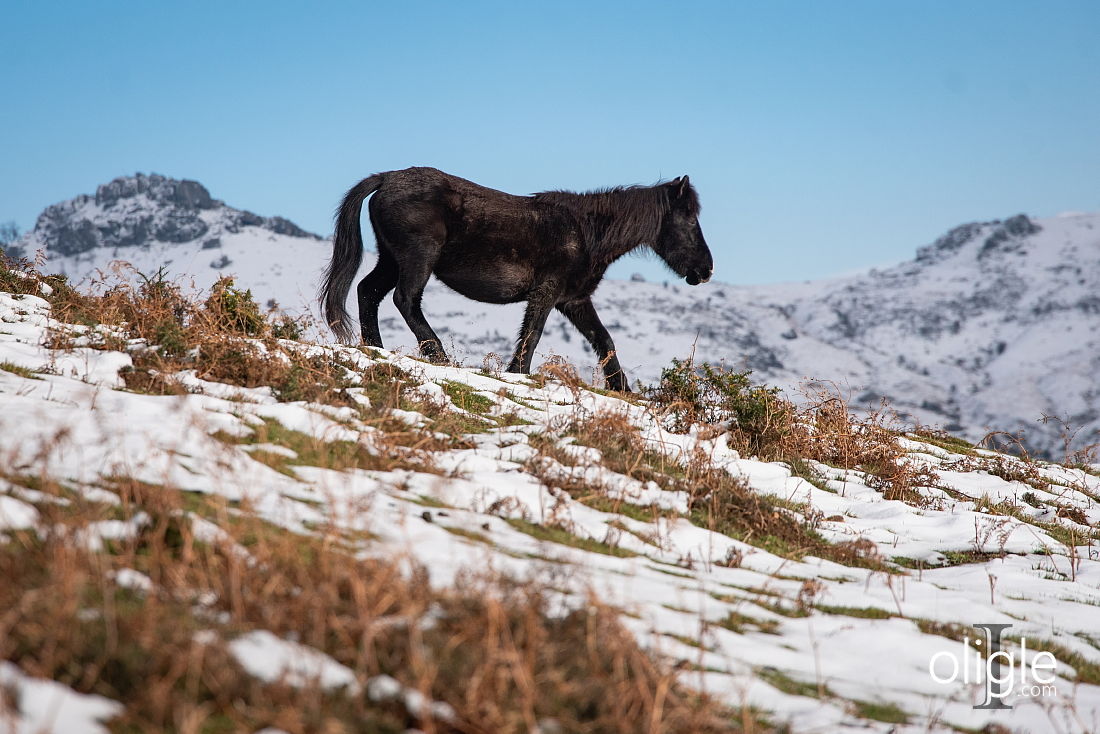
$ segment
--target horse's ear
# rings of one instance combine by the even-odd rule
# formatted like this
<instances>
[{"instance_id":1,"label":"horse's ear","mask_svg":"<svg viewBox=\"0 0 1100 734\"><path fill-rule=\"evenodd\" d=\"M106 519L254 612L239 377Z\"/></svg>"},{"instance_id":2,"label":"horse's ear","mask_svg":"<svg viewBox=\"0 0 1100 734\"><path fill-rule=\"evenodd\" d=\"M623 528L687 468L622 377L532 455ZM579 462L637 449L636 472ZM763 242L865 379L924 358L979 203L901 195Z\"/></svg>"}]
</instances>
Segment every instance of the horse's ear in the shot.
<instances>
[{"instance_id":1,"label":"horse's ear","mask_svg":"<svg viewBox=\"0 0 1100 734\"><path fill-rule=\"evenodd\" d=\"M677 198L682 198L688 190L689 182L689 177L685 175L675 179L669 183L670 186L674 191Z\"/></svg>"}]
</instances>

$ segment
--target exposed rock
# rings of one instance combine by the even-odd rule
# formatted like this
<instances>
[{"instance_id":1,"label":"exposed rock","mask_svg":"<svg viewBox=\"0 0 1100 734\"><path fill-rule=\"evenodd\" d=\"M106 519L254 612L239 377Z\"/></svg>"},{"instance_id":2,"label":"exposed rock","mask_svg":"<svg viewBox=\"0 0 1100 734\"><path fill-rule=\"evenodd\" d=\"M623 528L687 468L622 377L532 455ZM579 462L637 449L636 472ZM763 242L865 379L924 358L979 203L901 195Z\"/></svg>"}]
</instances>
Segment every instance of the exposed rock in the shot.
<instances>
[{"instance_id":1,"label":"exposed rock","mask_svg":"<svg viewBox=\"0 0 1100 734\"><path fill-rule=\"evenodd\" d=\"M957 252L968 242L978 235L986 225L982 223L972 222L955 227L930 245L918 249L916 257L917 262L933 262L943 260Z\"/></svg>"},{"instance_id":2,"label":"exposed rock","mask_svg":"<svg viewBox=\"0 0 1100 734\"><path fill-rule=\"evenodd\" d=\"M282 217L266 218L250 212L235 209L212 197L207 189L197 181L171 179L160 174L140 174L117 178L98 187L94 196L82 195L49 207L39 217L34 229L15 244L21 253L44 247L54 256L75 256L100 248L118 249L149 246L155 242L183 243L206 237L203 247L219 247L218 232L236 233L247 227L260 227L276 234L321 240L317 235L309 233Z\"/></svg>"},{"instance_id":3,"label":"exposed rock","mask_svg":"<svg viewBox=\"0 0 1100 734\"><path fill-rule=\"evenodd\" d=\"M995 253L1020 252L1024 246L1024 238L1039 232L1041 228L1033 222L1024 214L1020 214L1006 220L987 237L978 255L980 259L986 258Z\"/></svg>"}]
</instances>

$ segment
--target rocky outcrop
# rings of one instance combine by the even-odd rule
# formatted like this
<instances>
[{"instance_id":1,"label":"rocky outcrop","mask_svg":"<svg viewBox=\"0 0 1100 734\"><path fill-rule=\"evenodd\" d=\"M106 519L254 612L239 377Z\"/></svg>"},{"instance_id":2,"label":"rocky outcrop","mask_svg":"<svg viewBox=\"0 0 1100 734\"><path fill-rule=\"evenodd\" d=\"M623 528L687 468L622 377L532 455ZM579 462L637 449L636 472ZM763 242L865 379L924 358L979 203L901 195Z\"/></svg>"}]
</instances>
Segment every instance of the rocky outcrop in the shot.
<instances>
[{"instance_id":1,"label":"rocky outcrop","mask_svg":"<svg viewBox=\"0 0 1100 734\"><path fill-rule=\"evenodd\" d=\"M66 257L79 255L98 248L121 249L148 246L153 243L183 243L201 239L205 242L215 241L220 232L236 233L247 227L257 227L279 234L321 240L319 236L308 232L283 217L264 217L248 211L236 209L212 197L209 191L198 181L172 179L161 174L140 174L117 178L98 187L94 195L83 195L48 207L39 217L34 229L14 245L22 252L33 252L44 246L51 255Z\"/></svg>"}]
</instances>

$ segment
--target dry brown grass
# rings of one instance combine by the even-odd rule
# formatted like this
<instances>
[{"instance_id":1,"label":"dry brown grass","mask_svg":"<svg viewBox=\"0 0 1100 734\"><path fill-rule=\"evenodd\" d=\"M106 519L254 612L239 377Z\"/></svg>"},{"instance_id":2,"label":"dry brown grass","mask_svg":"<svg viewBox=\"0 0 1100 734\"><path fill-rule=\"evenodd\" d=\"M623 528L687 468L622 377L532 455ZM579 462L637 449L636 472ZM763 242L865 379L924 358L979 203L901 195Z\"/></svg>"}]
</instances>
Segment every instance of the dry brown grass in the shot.
<instances>
[{"instance_id":1,"label":"dry brown grass","mask_svg":"<svg viewBox=\"0 0 1100 734\"><path fill-rule=\"evenodd\" d=\"M222 500L118 478L108 485L121 496L117 506L79 501L78 494L46 478L12 478L70 503L38 502L48 533L18 533L0 545L0 658L13 661L24 671L123 702L126 711L110 725L115 732L231 732L276 726L291 732L398 732L414 726L429 732L528 732L551 721L569 732L701 732L737 730L728 711L682 688L667 665L639 649L613 610L591 599L563 616L549 612L555 593L537 582L482 575L462 579L454 590L430 587L426 568L403 572L397 562L353 558L332 535L299 536L273 526ZM399 701L375 701L339 690L265 682L251 677L230 653L226 641L252 629L265 629L324 651L354 671L361 682L384 673L410 688L453 707L457 715L451 722L409 710ZM149 518L135 538L111 541L100 552L78 541L92 524L103 519L131 520L140 512ZM113 574L123 568L145 573L155 585L148 593L119 585ZM199 541L191 525L193 514L214 521L227 535L218 542Z\"/></svg>"},{"instance_id":2,"label":"dry brown grass","mask_svg":"<svg viewBox=\"0 0 1100 734\"><path fill-rule=\"evenodd\" d=\"M459 414L410 393L417 380L396 365L382 361L363 368L336 350L312 348L294 341L301 332L302 324L282 315L262 313L248 291L237 288L229 278L220 279L206 295L189 291L158 273L150 277L124 270L104 276L85 293L72 288L62 276L43 276L28 265L17 271L0 264L0 282L7 289L38 293L42 282L49 283L52 316L62 324L51 331L47 346L62 351L76 346L127 351L134 364L119 374L131 391L174 396L188 391L178 374L191 369L199 379L247 388L268 387L280 402L304 401L353 408L363 424L385 431L387 443L427 450L471 447L461 434L485 431L495 422ZM420 412L432 421L426 428L413 428L391 416L396 407ZM369 405L353 397L354 390L369 399Z\"/></svg>"},{"instance_id":3,"label":"dry brown grass","mask_svg":"<svg viewBox=\"0 0 1100 734\"><path fill-rule=\"evenodd\" d=\"M652 481L665 490L685 492L689 498L689 518L696 524L786 557L798 558L808 554L818 555L844 564L885 570L885 564L872 545L858 543L830 544L815 530L821 516L810 508L796 507L781 498L761 494L699 452L682 462L648 448L634 425L622 413L602 412L575 418L564 430L577 444L600 450L599 466L643 482ZM626 507L618 500L608 500L604 489L574 476L548 471L539 460L528 463L527 469L549 487L566 491L575 498L598 508L633 515L636 519L651 520L664 513L658 509ZM565 464L572 462L568 454L549 440L534 443L541 453Z\"/></svg>"},{"instance_id":4,"label":"dry brown grass","mask_svg":"<svg viewBox=\"0 0 1100 734\"><path fill-rule=\"evenodd\" d=\"M612 610L592 600L565 616L550 614L556 600L550 585L488 576L463 579L456 589L431 589L424 569L401 572L397 562L361 560L346 552L369 539L319 527L315 536L298 536L258 520L249 508L120 479L110 485L123 499L120 507L75 502L40 506L51 534L21 534L0 545L0 569L13 579L0 595L0 655L25 669L126 703L117 731L232 731L274 725L290 731L400 731L411 725L430 731L527 731L553 720L564 731L729 731L729 712L682 689L667 666L640 650ZM123 376L130 389L167 395L185 391L176 375L190 368L202 379L248 387L271 386L280 400L305 400L355 408L360 423L380 430L373 444L323 441L268 421L244 442L274 443L293 450L298 459L259 452L252 457L290 474L298 463L324 467L432 471L432 452L473 445L461 437L493 423L434 406L413 393L414 377L385 361L361 370L330 352L309 353L278 338L292 330L262 315L248 294L221 280L207 298L190 295L159 276L135 286L116 283L85 295L56 280L50 299L56 320L85 325L88 330L57 329L52 347L80 345L129 351L136 367ZM907 470L893 433L876 420L855 421L841 401L826 399L799 409L770 389L749 384L745 375L681 369L682 383L654 396L653 407L680 431L701 423L712 435L724 430L741 454L793 463L804 458L869 472L886 495L917 502L905 492L924 479ZM816 531L819 514L776 497L762 496L700 454L681 461L649 449L624 415L603 413L576 419L560 431L602 452L601 465L621 474L688 494L692 522L788 557L815 554L851 565L884 568L871 543L828 544ZM336 692L255 681L242 670L226 649L225 640L250 629L267 629L323 650L355 671L360 680L384 673L458 711L457 722L432 721L391 702L382 704ZM601 488L551 475L534 462L527 466L547 484L600 508L651 520L663 511L609 500ZM130 519L142 511L152 520L134 539L110 542L101 553L81 548L79 530L100 519ZM146 572L156 586L148 595L117 586L111 573L124 567ZM551 363L534 381L559 380L578 397L584 385L567 364ZM192 529L191 514L207 517L228 533L222 542L200 542ZM471 413L484 413L486 397L453 388L448 394ZM396 408L416 410L432 420L427 430L409 427L391 416ZM544 454L572 464L550 437L531 438ZM54 482L37 481L46 491L76 498ZM36 280L0 275L30 289ZM216 632L210 641L196 642L199 629ZM354 389L369 398L369 408L351 397Z\"/></svg>"},{"instance_id":5,"label":"dry brown grass","mask_svg":"<svg viewBox=\"0 0 1100 734\"><path fill-rule=\"evenodd\" d=\"M896 441L902 432L891 425L895 418L885 406L861 418L854 415L838 392L823 391L807 397L805 404L797 405L783 397L777 389L751 383L748 373L732 372L713 365L674 361L673 366L664 371L660 384L649 394L654 410L668 428L683 432L696 425L713 434L727 432L729 445L745 456L755 456L763 460L785 462L800 472L808 459L842 469L857 469L868 474L868 484L887 497L918 505L925 504L918 487L936 485L937 479L931 470L905 460L906 453Z\"/></svg>"},{"instance_id":6,"label":"dry brown grass","mask_svg":"<svg viewBox=\"0 0 1100 734\"><path fill-rule=\"evenodd\" d=\"M436 474L444 473L433 462L435 452L464 446L460 441L415 429L372 432L359 441L343 440L327 440L311 434L291 429L274 420L269 419L254 427L253 432L246 436L233 436L221 433L215 436L228 445L242 445L269 444L289 449L295 456L252 450L249 455L254 459L288 475L295 476L293 469L298 465L343 471L353 469L381 471L405 470Z\"/></svg>"},{"instance_id":7,"label":"dry brown grass","mask_svg":"<svg viewBox=\"0 0 1100 734\"><path fill-rule=\"evenodd\" d=\"M246 387L270 386L278 400L322 402L333 405L357 407L346 390L354 385L355 367L332 352L311 353L280 340L300 336L302 324L284 315L262 313L249 291L237 288L231 278L220 279L206 295L185 290L179 283L167 279L162 272L149 276L123 269L102 276L86 292L72 288L62 276L43 276L27 264L21 269L0 263L0 288L44 296L51 303L51 315L63 325L52 330L46 346L63 350L77 346L128 351L135 366L121 375L130 389L158 394L178 394L186 391L173 375L182 370L192 370L202 379ZM53 292L43 295L40 283L46 283Z\"/></svg>"}]
</instances>

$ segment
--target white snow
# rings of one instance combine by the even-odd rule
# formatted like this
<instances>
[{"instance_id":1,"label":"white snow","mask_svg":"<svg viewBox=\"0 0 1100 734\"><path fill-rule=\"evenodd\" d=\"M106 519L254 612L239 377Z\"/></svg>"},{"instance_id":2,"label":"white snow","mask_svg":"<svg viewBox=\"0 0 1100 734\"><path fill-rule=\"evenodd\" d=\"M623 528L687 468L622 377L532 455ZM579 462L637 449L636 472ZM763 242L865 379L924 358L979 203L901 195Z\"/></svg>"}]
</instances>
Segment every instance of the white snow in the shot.
<instances>
[{"instance_id":1,"label":"white snow","mask_svg":"<svg viewBox=\"0 0 1100 734\"><path fill-rule=\"evenodd\" d=\"M14 665L5 661L0 661L0 686L10 691L19 708L14 711L7 710L5 704L6 698L0 694L0 730L8 734L106 734L108 730L102 723L121 712L122 708L119 704L97 695L85 695L74 692L68 687L53 681L27 676Z\"/></svg>"},{"instance_id":2,"label":"white snow","mask_svg":"<svg viewBox=\"0 0 1100 734\"><path fill-rule=\"evenodd\" d=\"M453 367L434 366L392 353L339 348L343 357L363 367L388 359L427 385L458 380L535 425L496 429L469 437L477 448L439 452L433 459L446 474L295 467L291 477L254 460L246 447L220 442L213 433L247 436L266 418L326 440L371 441L373 428L359 424L350 410L337 421L329 409L302 403L276 403L269 391L194 383L197 392L171 398L118 390L117 369L129 361L123 353L78 349L79 359L43 347L47 328L58 328L41 299L0 294L0 360L28 366L66 365L29 378L0 370L0 458L15 472L33 469L72 486L101 489L105 477L120 475L235 500L248 499L256 515L289 531L305 533L318 526L371 533L356 549L362 556L408 557L430 569L432 583L446 587L467 569L496 570L534 579L553 573L563 608L583 604L589 591L628 612L622 619L644 645L698 667L683 671L682 680L736 705L752 704L797 731L949 731L951 726L979 728L990 722L1030 731L1088 731L1100 728L1100 686L1076 682L1069 664L1059 663L1056 696L1014 699L1012 711L991 712L972 709L978 686L936 684L927 672L933 656L958 644L920 629L925 623L1008 623L1013 635L1052 640L1099 662L1100 550L1096 541L1072 551L1040 527L977 510L979 499L1020 501L1025 493L1078 508L1096 524L1100 477L1053 466L1041 469L1047 490L956 466L958 456L912 437L904 441L910 459L940 472L941 486L924 488L926 507L883 499L860 472L827 468L829 492L792 475L786 466L739 456L724 440L669 433L644 406L553 383L541 388L519 376L497 378ZM868 539L882 556L924 561L924 568L890 575L810 557L792 561L673 516L646 521L600 511L544 486L523 467L535 455L527 436L603 410L619 411L638 428L649 448L675 458L701 450L757 491L801 502L821 515L820 533L832 541ZM257 629L230 642L230 649L253 676L356 690L354 673L320 651ZM688 498L596 466L593 450L576 448L580 467L552 466L552 471L577 473L615 498L683 513ZM623 558L537 540L507 522L517 518L565 528L574 535L616 545L635 554ZM27 528L39 523L34 499L4 484L0 486L0 523ZM889 702L907 712L911 724L896 726L859 718L845 699ZM142 518L96 522L77 539L91 546L138 531ZM768 668L801 682L820 683L836 696L823 699L787 694L767 682ZM893 616L879 619L814 609L794 617L808 589L819 606L877 610ZM993 560L936 568L947 552L1003 553ZM366 691L403 697L407 705L436 706L373 678ZM774 634L748 623L740 634L720 624L734 613L774 626ZM40 722L52 705L33 697L21 721ZM115 580L133 588L149 589L148 579L124 569ZM117 710L99 698L77 710L103 716ZM214 523L192 516L195 531L213 539L220 530ZM0 664L0 675L19 676L8 664ZM422 496L447 506L426 508Z\"/></svg>"},{"instance_id":3,"label":"white snow","mask_svg":"<svg viewBox=\"0 0 1100 734\"><path fill-rule=\"evenodd\" d=\"M238 637L229 643L229 649L236 659L252 675L267 682L282 681L295 686L318 685L323 688L337 688L346 687L353 695L359 688L353 671L320 651L279 637L265 630L257 630Z\"/></svg>"},{"instance_id":4,"label":"white snow","mask_svg":"<svg viewBox=\"0 0 1100 734\"><path fill-rule=\"evenodd\" d=\"M0 495L0 530L18 530L36 527L39 515L34 506L10 496Z\"/></svg>"}]
</instances>

